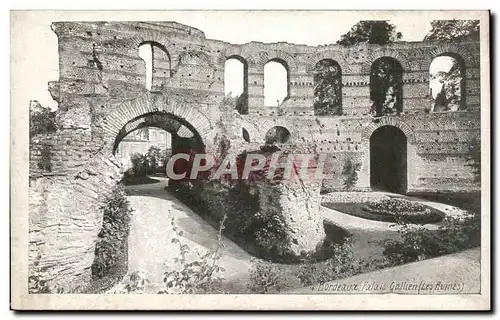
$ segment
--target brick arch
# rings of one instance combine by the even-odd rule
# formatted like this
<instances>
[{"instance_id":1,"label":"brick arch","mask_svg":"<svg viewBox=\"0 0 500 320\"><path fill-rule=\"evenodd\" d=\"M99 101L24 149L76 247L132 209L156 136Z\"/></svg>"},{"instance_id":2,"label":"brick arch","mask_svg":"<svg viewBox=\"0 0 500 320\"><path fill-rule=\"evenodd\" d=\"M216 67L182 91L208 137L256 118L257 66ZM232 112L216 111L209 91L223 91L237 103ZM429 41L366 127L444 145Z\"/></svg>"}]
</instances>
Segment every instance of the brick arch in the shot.
<instances>
[{"instance_id":1,"label":"brick arch","mask_svg":"<svg viewBox=\"0 0 500 320\"><path fill-rule=\"evenodd\" d=\"M307 58L305 62L306 64L306 73L310 73L314 72L316 64L320 61L322 60L329 59L336 61L339 65L341 69L342 73L346 67L346 61L345 61L343 53L338 51L324 51L312 55Z\"/></svg>"},{"instance_id":2,"label":"brick arch","mask_svg":"<svg viewBox=\"0 0 500 320\"><path fill-rule=\"evenodd\" d=\"M362 65L362 73L369 74L372 66L375 61L380 58L384 57L388 57L393 58L398 61L402 68L403 68L403 72L407 72L412 70L411 65L408 58L406 54L399 50L392 49L388 48L381 48L381 49L374 51L367 55L366 59Z\"/></svg>"},{"instance_id":3,"label":"brick arch","mask_svg":"<svg viewBox=\"0 0 500 320\"><path fill-rule=\"evenodd\" d=\"M271 50L269 51L261 51L256 54L252 55L255 62L255 66L259 71L263 71L266 63L274 59L279 60L285 62L289 72L296 72L298 68L297 66L296 59L292 55L281 50Z\"/></svg>"},{"instance_id":4,"label":"brick arch","mask_svg":"<svg viewBox=\"0 0 500 320\"><path fill-rule=\"evenodd\" d=\"M168 52L170 56L174 50L175 52L175 47L172 46L171 42L171 38L168 37L160 33L151 31L144 31L146 32L141 32L141 34L134 36L131 40L132 44L138 49L139 45L145 42L155 42L161 45L168 51Z\"/></svg>"},{"instance_id":5,"label":"brick arch","mask_svg":"<svg viewBox=\"0 0 500 320\"><path fill-rule=\"evenodd\" d=\"M273 120L269 119L266 119L262 121L259 121L259 125L260 139L262 143L264 143L266 134L272 127L280 126L285 128L289 131L290 135L290 139L289 139L288 143L293 143L299 135L299 131L297 126L283 118L278 118Z\"/></svg>"},{"instance_id":6,"label":"brick arch","mask_svg":"<svg viewBox=\"0 0 500 320\"><path fill-rule=\"evenodd\" d=\"M140 97L130 100L124 102L118 106L109 114L103 120L103 129L106 137L106 141L112 150L115 139L124 127L130 123L135 123L135 120L145 115L156 112L171 114L180 119L190 124L196 130L205 146L207 145L207 138L213 127L208 118L194 107L187 103L182 102L163 96L155 96L147 94Z\"/></svg>"},{"instance_id":7,"label":"brick arch","mask_svg":"<svg viewBox=\"0 0 500 320\"><path fill-rule=\"evenodd\" d=\"M250 121L249 121L242 119L240 122L241 128L245 129L248 133L250 137L250 141L253 142L264 140L264 135L260 131L260 122L259 125L258 125Z\"/></svg>"},{"instance_id":8,"label":"brick arch","mask_svg":"<svg viewBox=\"0 0 500 320\"><path fill-rule=\"evenodd\" d=\"M403 121L395 117L391 116L387 116L383 117L374 120L366 127L365 127L362 133L362 140L366 142L369 140L374 131L381 127L386 126L393 126L399 128L405 135L407 137L408 143L415 143L415 136L413 131L409 125Z\"/></svg>"},{"instance_id":9,"label":"brick arch","mask_svg":"<svg viewBox=\"0 0 500 320\"><path fill-rule=\"evenodd\" d=\"M248 68L254 68L256 67L255 58L250 54L246 52L240 47L232 47L230 48L229 48L223 52L218 56L218 64L220 65L224 65L225 61L233 57L238 57L242 59L246 62Z\"/></svg>"},{"instance_id":10,"label":"brick arch","mask_svg":"<svg viewBox=\"0 0 500 320\"><path fill-rule=\"evenodd\" d=\"M431 50L426 54L424 56L422 67L424 70L428 70L432 62L436 57L450 53L459 57L462 59L465 66L467 68L478 66L479 63L472 53L467 49L467 46L461 45L458 43L439 43L435 48Z\"/></svg>"}]
</instances>

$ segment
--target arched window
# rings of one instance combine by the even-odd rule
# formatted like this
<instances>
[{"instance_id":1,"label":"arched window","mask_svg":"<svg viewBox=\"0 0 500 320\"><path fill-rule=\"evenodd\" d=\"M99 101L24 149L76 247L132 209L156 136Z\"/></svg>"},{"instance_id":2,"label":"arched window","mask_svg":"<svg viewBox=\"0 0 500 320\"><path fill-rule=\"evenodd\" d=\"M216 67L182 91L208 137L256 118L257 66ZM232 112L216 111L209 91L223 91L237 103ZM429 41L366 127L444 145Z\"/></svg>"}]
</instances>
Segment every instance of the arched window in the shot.
<instances>
[{"instance_id":1,"label":"arched window","mask_svg":"<svg viewBox=\"0 0 500 320\"><path fill-rule=\"evenodd\" d=\"M224 89L226 97L228 97L236 99L235 104L236 104L235 108L241 114L248 114L248 75L247 64L245 60L238 56L232 56L226 60L224 70Z\"/></svg>"},{"instance_id":2,"label":"arched window","mask_svg":"<svg viewBox=\"0 0 500 320\"><path fill-rule=\"evenodd\" d=\"M172 75L170 55L164 46L156 42L149 41L147 42L143 42L139 47L139 56L145 61L146 67L146 88L149 90L156 89L160 89L165 86L167 81Z\"/></svg>"},{"instance_id":3,"label":"arched window","mask_svg":"<svg viewBox=\"0 0 500 320\"><path fill-rule=\"evenodd\" d=\"M290 137L290 133L289 130L284 127L280 126L275 126L268 130L265 136L265 143L269 145L275 144L278 143L287 143Z\"/></svg>"},{"instance_id":4,"label":"arched window","mask_svg":"<svg viewBox=\"0 0 500 320\"><path fill-rule=\"evenodd\" d=\"M403 69L400 63L396 59L389 57L381 57L374 61L371 67L370 80L370 98L372 102L372 111L376 116L380 116L394 114L400 114L403 110L403 90L402 81Z\"/></svg>"},{"instance_id":5,"label":"arched window","mask_svg":"<svg viewBox=\"0 0 500 320\"><path fill-rule=\"evenodd\" d=\"M451 54L444 54L435 58L434 58L430 65L429 72L429 85L430 95L432 99L431 111L454 111L465 108L465 100L464 96L465 92L465 87L464 75L465 69L463 59L457 55Z\"/></svg>"},{"instance_id":6,"label":"arched window","mask_svg":"<svg viewBox=\"0 0 500 320\"><path fill-rule=\"evenodd\" d=\"M288 97L289 93L288 68L285 62L279 59L273 59L266 63L264 67L264 106L278 106Z\"/></svg>"},{"instance_id":7,"label":"arched window","mask_svg":"<svg viewBox=\"0 0 500 320\"><path fill-rule=\"evenodd\" d=\"M340 65L335 60L329 59L323 59L316 64L314 72L314 111L315 115L342 115L342 78Z\"/></svg>"}]
</instances>

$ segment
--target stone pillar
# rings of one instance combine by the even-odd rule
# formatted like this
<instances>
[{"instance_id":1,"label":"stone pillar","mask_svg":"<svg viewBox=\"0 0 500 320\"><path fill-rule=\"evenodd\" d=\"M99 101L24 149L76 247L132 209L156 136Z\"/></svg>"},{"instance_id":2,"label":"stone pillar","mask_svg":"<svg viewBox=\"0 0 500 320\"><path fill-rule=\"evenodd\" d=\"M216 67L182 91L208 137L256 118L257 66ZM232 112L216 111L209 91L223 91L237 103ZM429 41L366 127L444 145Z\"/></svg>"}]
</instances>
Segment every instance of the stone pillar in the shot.
<instances>
[{"instance_id":1,"label":"stone pillar","mask_svg":"<svg viewBox=\"0 0 500 320\"><path fill-rule=\"evenodd\" d=\"M264 216L279 215L287 239L277 244L283 251L291 253L298 256L302 253L310 253L315 251L318 245L322 243L325 237L325 233L323 225L323 218L320 213L320 183L317 181L306 182L302 181L279 181L259 184L259 197L260 213Z\"/></svg>"}]
</instances>

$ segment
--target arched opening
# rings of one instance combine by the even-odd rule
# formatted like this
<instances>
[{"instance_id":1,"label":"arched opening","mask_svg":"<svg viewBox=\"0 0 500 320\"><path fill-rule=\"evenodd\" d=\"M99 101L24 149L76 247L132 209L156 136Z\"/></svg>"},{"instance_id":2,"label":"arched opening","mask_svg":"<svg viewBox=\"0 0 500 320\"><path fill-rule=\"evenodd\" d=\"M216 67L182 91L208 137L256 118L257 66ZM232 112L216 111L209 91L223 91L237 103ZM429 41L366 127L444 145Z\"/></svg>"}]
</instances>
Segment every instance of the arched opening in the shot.
<instances>
[{"instance_id":1,"label":"arched opening","mask_svg":"<svg viewBox=\"0 0 500 320\"><path fill-rule=\"evenodd\" d=\"M381 116L395 114L400 114L403 110L403 87L402 83L403 69L400 63L395 59L391 57L381 57L374 61L371 67L370 78L370 98L372 102L372 113L376 116Z\"/></svg>"},{"instance_id":2,"label":"arched opening","mask_svg":"<svg viewBox=\"0 0 500 320\"><path fill-rule=\"evenodd\" d=\"M288 67L285 61L278 59L272 59L265 64L264 69L264 106L280 106L289 96L289 76Z\"/></svg>"},{"instance_id":3,"label":"arched opening","mask_svg":"<svg viewBox=\"0 0 500 320\"><path fill-rule=\"evenodd\" d=\"M288 142L290 138L290 133L288 129L284 127L280 126L275 126L268 130L265 136L265 141L266 145L282 144Z\"/></svg>"},{"instance_id":4,"label":"arched opening","mask_svg":"<svg viewBox=\"0 0 500 320\"><path fill-rule=\"evenodd\" d=\"M130 154L127 144L135 144L134 150L144 152L132 152L132 154L138 154L144 156L141 161L147 161L146 167L151 166L151 163L164 161L177 154L182 153L188 154L192 158L193 153L203 153L205 148L202 140L199 134L193 126L183 119L169 113L163 112L153 112L135 118L126 123L116 137L114 145L113 153L117 158L122 159ZM179 158L175 163L173 169L174 173L179 174L187 173L185 178L189 178L191 169L191 162ZM160 145L165 147L164 152L162 148L150 149L154 140L156 146ZM132 156L129 161L130 165L134 165L134 160ZM159 169L166 169L166 161ZM175 184L177 181L170 181L169 184ZM151 170L146 174L152 174Z\"/></svg>"},{"instance_id":5,"label":"arched opening","mask_svg":"<svg viewBox=\"0 0 500 320\"><path fill-rule=\"evenodd\" d=\"M166 48L162 44L152 41L147 41L139 44L139 56L144 60L146 67L145 71L146 83L146 88L149 90L159 90L165 87L172 75L171 62L171 58Z\"/></svg>"},{"instance_id":6,"label":"arched opening","mask_svg":"<svg viewBox=\"0 0 500 320\"><path fill-rule=\"evenodd\" d=\"M172 145L172 138L171 134L163 129L155 127L142 127L131 132L124 137L119 143L115 152L115 156L120 163L125 171L133 168L135 162L141 157L147 161L145 169L149 175L165 175L166 162L170 158Z\"/></svg>"},{"instance_id":7,"label":"arched opening","mask_svg":"<svg viewBox=\"0 0 500 320\"><path fill-rule=\"evenodd\" d=\"M314 111L315 115L342 115L342 75L340 65L335 60L329 59L324 59L315 64L314 77Z\"/></svg>"},{"instance_id":8,"label":"arched opening","mask_svg":"<svg viewBox=\"0 0 500 320\"><path fill-rule=\"evenodd\" d=\"M372 190L380 190L401 193L407 192L407 137L399 128L387 125L379 128L374 131L370 138L370 182Z\"/></svg>"},{"instance_id":9,"label":"arched opening","mask_svg":"<svg viewBox=\"0 0 500 320\"><path fill-rule=\"evenodd\" d=\"M429 85L430 95L432 99L431 112L438 111L457 111L465 108L465 65L463 59L458 55L451 53L445 53L433 59L430 65L429 72Z\"/></svg>"},{"instance_id":10,"label":"arched opening","mask_svg":"<svg viewBox=\"0 0 500 320\"><path fill-rule=\"evenodd\" d=\"M248 114L248 69L246 61L241 56L231 56L226 60L224 68L224 89L226 97L235 99L235 109L241 114Z\"/></svg>"}]
</instances>

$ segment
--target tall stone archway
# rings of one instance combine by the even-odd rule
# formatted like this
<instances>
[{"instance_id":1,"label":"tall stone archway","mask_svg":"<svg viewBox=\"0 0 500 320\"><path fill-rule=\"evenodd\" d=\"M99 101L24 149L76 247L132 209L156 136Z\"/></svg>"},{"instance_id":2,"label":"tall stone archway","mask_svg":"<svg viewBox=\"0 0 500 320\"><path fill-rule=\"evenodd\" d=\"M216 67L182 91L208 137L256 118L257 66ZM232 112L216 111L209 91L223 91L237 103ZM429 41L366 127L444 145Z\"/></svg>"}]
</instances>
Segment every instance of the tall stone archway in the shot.
<instances>
[{"instance_id":1,"label":"tall stone archway","mask_svg":"<svg viewBox=\"0 0 500 320\"><path fill-rule=\"evenodd\" d=\"M373 190L389 191L393 192L402 193L406 192L408 183L407 174L407 138L403 131L394 126L387 125L380 127L374 131L370 138L370 185Z\"/></svg>"}]
</instances>

